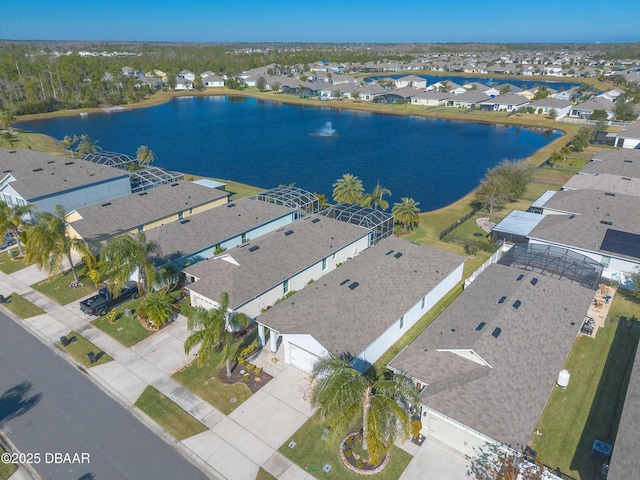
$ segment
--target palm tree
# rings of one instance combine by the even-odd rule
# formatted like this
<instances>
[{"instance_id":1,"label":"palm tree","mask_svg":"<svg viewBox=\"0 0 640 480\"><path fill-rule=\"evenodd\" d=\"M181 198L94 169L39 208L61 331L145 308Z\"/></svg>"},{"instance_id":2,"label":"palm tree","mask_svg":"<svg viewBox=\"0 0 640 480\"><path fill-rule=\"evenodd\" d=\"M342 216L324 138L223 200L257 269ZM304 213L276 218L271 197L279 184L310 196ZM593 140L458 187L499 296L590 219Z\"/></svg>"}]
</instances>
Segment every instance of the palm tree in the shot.
<instances>
[{"instance_id":1,"label":"palm tree","mask_svg":"<svg viewBox=\"0 0 640 480\"><path fill-rule=\"evenodd\" d=\"M136 235L123 234L110 241L101 252L101 257L107 266L105 274L110 280L110 288L115 292L119 291L129 280L132 274L137 270L138 295L142 296L149 291L150 287L156 284L157 276L151 257L160 255L160 248L158 243L154 241L147 241L145 232L140 232Z\"/></svg>"},{"instance_id":2,"label":"palm tree","mask_svg":"<svg viewBox=\"0 0 640 480\"><path fill-rule=\"evenodd\" d=\"M354 368L347 359L330 355L317 361L311 373L312 382L316 382L313 389L311 403L314 407L318 407L322 418L327 421L331 434L335 438L340 438L349 429L361 421L363 434L363 449L368 452L370 462L376 464L382 460L388 449L396 440L406 441L411 435L411 426L409 410L420 405L416 387L406 376L395 374L377 379L365 376Z\"/></svg>"},{"instance_id":3,"label":"palm tree","mask_svg":"<svg viewBox=\"0 0 640 480\"><path fill-rule=\"evenodd\" d=\"M142 300L139 307L140 312L148 321L152 325L157 328L164 326L170 318L174 310L173 300L166 289L162 289L145 296Z\"/></svg>"},{"instance_id":4,"label":"palm tree","mask_svg":"<svg viewBox=\"0 0 640 480\"><path fill-rule=\"evenodd\" d=\"M362 205L368 207L372 207L376 209L380 206L381 210L385 211L388 207L388 202L382 198L385 195L391 195L391 191L388 189L380 186L379 182L371 193L365 194L362 199Z\"/></svg>"},{"instance_id":5,"label":"palm tree","mask_svg":"<svg viewBox=\"0 0 640 480\"><path fill-rule=\"evenodd\" d=\"M419 215L420 211L418 207L420 203L411 198L403 197L400 203L395 203L392 208L392 214L396 222L402 224L404 233L416 226L419 222Z\"/></svg>"},{"instance_id":6,"label":"palm tree","mask_svg":"<svg viewBox=\"0 0 640 480\"><path fill-rule=\"evenodd\" d=\"M136 158L141 165L148 166L151 162L155 160L155 154L148 146L142 145L137 150L136 154Z\"/></svg>"},{"instance_id":7,"label":"palm tree","mask_svg":"<svg viewBox=\"0 0 640 480\"><path fill-rule=\"evenodd\" d=\"M567 157L567 156L571 154L571 150L568 145L564 145L560 150L560 153L563 157L563 161L565 161L566 163Z\"/></svg>"},{"instance_id":8,"label":"palm tree","mask_svg":"<svg viewBox=\"0 0 640 480\"><path fill-rule=\"evenodd\" d=\"M75 135L71 137L67 135L61 140L58 143L63 149L68 150L71 154L71 158L74 158L74 154L73 147L78 141L78 137Z\"/></svg>"},{"instance_id":9,"label":"palm tree","mask_svg":"<svg viewBox=\"0 0 640 480\"><path fill-rule=\"evenodd\" d=\"M215 351L222 352L226 365L227 376L231 377L231 349L233 341L233 335L229 329L233 330L246 327L250 321L245 314L238 313L231 317L228 312L229 302L228 294L224 291L221 295L219 306L214 309L206 309L199 306L188 319L188 329L192 332L184 343L185 353L189 354L195 346L200 345L198 353L198 366L202 366Z\"/></svg>"},{"instance_id":10,"label":"palm tree","mask_svg":"<svg viewBox=\"0 0 640 480\"><path fill-rule=\"evenodd\" d=\"M95 153L103 149L96 144L100 141L92 141L88 134L80 135L80 139L76 149L77 152L85 155Z\"/></svg>"},{"instance_id":11,"label":"palm tree","mask_svg":"<svg viewBox=\"0 0 640 480\"><path fill-rule=\"evenodd\" d=\"M21 228L25 228L25 217L31 214L35 207L29 204L25 205L15 205L11 207L4 202L0 200L0 232L8 232L16 241L19 251L21 257L24 253L20 240Z\"/></svg>"},{"instance_id":12,"label":"palm tree","mask_svg":"<svg viewBox=\"0 0 640 480\"><path fill-rule=\"evenodd\" d=\"M337 180L333 185L333 198L335 202L342 202L354 204L359 204L364 190L361 180L356 176L349 174L344 174L342 178Z\"/></svg>"},{"instance_id":13,"label":"palm tree","mask_svg":"<svg viewBox=\"0 0 640 480\"><path fill-rule=\"evenodd\" d=\"M319 207L318 205L319 210L322 210L328 207L329 205L328 201L325 194L319 193L314 193L314 196L318 199L319 203Z\"/></svg>"},{"instance_id":14,"label":"palm tree","mask_svg":"<svg viewBox=\"0 0 640 480\"><path fill-rule=\"evenodd\" d=\"M61 272L63 258L67 257L76 285L79 281L71 255L72 250L83 252L89 248L83 240L70 238L66 231L66 212L63 206L56 205L53 213L45 212L40 215L36 224L29 228L27 232L26 257L27 262L34 262L50 276Z\"/></svg>"}]
</instances>

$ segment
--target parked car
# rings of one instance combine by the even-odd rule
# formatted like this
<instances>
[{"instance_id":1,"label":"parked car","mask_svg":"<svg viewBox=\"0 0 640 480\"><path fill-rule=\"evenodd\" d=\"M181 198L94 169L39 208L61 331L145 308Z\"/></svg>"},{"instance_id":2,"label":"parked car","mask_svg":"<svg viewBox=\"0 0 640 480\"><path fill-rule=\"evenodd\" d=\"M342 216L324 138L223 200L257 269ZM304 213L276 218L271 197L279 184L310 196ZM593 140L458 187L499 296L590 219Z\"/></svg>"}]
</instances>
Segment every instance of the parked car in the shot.
<instances>
[{"instance_id":1,"label":"parked car","mask_svg":"<svg viewBox=\"0 0 640 480\"><path fill-rule=\"evenodd\" d=\"M130 281L119 293L116 297L112 297L109 291L106 287L99 290L97 294L79 303L82 312L91 315L102 316L115 307L129 300L137 298L139 296L136 282Z\"/></svg>"},{"instance_id":2,"label":"parked car","mask_svg":"<svg viewBox=\"0 0 640 480\"><path fill-rule=\"evenodd\" d=\"M17 243L15 239L12 235L5 235L2 240L2 243L0 243L0 250L4 249Z\"/></svg>"}]
</instances>

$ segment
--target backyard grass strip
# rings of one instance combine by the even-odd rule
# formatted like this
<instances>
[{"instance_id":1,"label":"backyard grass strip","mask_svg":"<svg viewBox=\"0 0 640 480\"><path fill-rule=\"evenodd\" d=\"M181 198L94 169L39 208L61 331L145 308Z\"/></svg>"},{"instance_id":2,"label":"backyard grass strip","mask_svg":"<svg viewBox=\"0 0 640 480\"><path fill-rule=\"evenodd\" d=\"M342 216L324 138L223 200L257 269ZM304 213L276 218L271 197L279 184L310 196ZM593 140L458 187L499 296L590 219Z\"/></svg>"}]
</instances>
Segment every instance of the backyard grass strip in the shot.
<instances>
[{"instance_id":1,"label":"backyard grass strip","mask_svg":"<svg viewBox=\"0 0 640 480\"><path fill-rule=\"evenodd\" d=\"M70 343L64 347L60 341L56 345L62 350L69 354L81 364L85 367L91 367L103 364L113 360L114 359L88 340L83 337L75 331L71 331L66 336ZM89 356L92 352L95 359L94 363L91 363Z\"/></svg>"},{"instance_id":2,"label":"backyard grass strip","mask_svg":"<svg viewBox=\"0 0 640 480\"><path fill-rule=\"evenodd\" d=\"M178 405L153 387L148 386L143 392L136 402L135 405L162 427L176 439L181 440L203 432L209 429L206 426L189 414Z\"/></svg>"},{"instance_id":3,"label":"backyard grass strip","mask_svg":"<svg viewBox=\"0 0 640 480\"><path fill-rule=\"evenodd\" d=\"M583 335L577 338L565 365L571 376L568 387L564 390L555 386L537 425L531 441L532 448L538 452L538 459L545 464L579 480L593 478L594 466L590 455L593 442L596 438L610 444L614 443L629 378L629 363L637 346L640 333L638 329L628 329L615 323L607 323L604 329L599 329L595 339ZM619 289L614 299L609 316L617 321L622 315L627 318L638 317L639 307L628 299L628 295Z\"/></svg>"},{"instance_id":4,"label":"backyard grass strip","mask_svg":"<svg viewBox=\"0 0 640 480\"><path fill-rule=\"evenodd\" d=\"M5 300L4 306L21 318L24 319L44 314L46 312L42 309L28 300L16 293L11 293Z\"/></svg>"}]
</instances>

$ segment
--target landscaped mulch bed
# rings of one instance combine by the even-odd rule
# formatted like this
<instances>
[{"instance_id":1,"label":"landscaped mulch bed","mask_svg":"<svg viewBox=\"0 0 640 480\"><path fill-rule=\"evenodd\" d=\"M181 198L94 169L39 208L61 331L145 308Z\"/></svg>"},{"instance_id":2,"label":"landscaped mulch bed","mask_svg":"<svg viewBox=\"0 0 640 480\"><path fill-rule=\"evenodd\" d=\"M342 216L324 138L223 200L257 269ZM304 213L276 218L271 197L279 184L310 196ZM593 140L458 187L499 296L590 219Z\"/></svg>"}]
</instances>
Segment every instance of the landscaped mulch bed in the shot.
<instances>
[{"instance_id":1,"label":"landscaped mulch bed","mask_svg":"<svg viewBox=\"0 0 640 480\"><path fill-rule=\"evenodd\" d=\"M245 383L249 388L252 393L256 392L274 377L262 371L259 375L254 372L250 372L245 368L241 367L240 365L236 365L232 370L232 374L231 377L227 377L226 367L223 366L218 373L217 378L221 381L228 384L232 384L240 382ZM243 373L249 373L249 378L245 380Z\"/></svg>"}]
</instances>

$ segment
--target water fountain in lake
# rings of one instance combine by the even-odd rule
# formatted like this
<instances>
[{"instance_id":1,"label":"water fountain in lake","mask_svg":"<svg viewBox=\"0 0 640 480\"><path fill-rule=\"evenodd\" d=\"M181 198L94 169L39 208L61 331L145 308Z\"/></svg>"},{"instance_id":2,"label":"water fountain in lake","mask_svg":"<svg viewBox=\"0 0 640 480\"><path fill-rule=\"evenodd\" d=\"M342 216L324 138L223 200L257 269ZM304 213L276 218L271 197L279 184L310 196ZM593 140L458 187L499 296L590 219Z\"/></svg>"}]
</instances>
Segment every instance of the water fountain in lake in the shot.
<instances>
[{"instance_id":1,"label":"water fountain in lake","mask_svg":"<svg viewBox=\"0 0 640 480\"><path fill-rule=\"evenodd\" d=\"M321 129L315 132L310 132L309 135L314 137L329 138L334 138L338 137L336 130L332 128L332 122L327 121Z\"/></svg>"}]
</instances>

